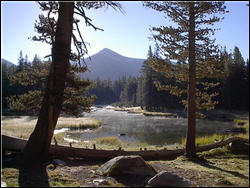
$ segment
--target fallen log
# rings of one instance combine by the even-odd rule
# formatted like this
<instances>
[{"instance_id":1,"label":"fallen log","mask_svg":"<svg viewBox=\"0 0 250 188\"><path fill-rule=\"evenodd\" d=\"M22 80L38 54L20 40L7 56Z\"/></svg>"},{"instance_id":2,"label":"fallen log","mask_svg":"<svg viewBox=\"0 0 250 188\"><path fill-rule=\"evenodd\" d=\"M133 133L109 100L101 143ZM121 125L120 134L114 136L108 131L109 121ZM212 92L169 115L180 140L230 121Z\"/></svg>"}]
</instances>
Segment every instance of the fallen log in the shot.
<instances>
[{"instance_id":1,"label":"fallen log","mask_svg":"<svg viewBox=\"0 0 250 188\"><path fill-rule=\"evenodd\" d=\"M166 149L160 150L152 150L130 151L125 151L120 149L116 150L109 150L93 149L79 148L64 146L56 145L52 144L50 150L50 154L57 156L68 157L79 157L95 159L102 160L109 160L115 157L123 155L139 155L146 160L160 160L173 159L178 156L185 154L185 149L167 150ZM2 135L2 148L7 150L18 151L22 151L27 141L28 140ZM250 143L248 139L237 137L232 137L212 144L197 146L197 152L201 152L210 150L216 148L225 146L234 141L241 141L246 143Z\"/></svg>"},{"instance_id":2,"label":"fallen log","mask_svg":"<svg viewBox=\"0 0 250 188\"><path fill-rule=\"evenodd\" d=\"M244 138L238 137L231 137L225 140L220 141L212 144L204 145L196 147L196 151L199 152L207 151L213 149L220 147L222 147L228 145L228 144L233 142L236 141L240 141L246 143L250 144L249 143L249 140Z\"/></svg>"}]
</instances>

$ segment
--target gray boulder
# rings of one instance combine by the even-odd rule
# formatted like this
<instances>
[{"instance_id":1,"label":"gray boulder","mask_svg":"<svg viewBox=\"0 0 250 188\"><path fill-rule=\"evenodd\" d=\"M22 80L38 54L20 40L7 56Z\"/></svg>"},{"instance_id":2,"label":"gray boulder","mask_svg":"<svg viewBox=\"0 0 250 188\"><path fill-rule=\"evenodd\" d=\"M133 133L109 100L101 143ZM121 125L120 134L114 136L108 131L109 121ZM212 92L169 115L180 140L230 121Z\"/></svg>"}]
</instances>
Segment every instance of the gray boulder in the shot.
<instances>
[{"instance_id":1,"label":"gray boulder","mask_svg":"<svg viewBox=\"0 0 250 188\"><path fill-rule=\"evenodd\" d=\"M132 155L134 156L119 156L114 158L102 165L99 169L99 170L103 175L107 175L113 177L118 177L124 175L130 175L144 177L153 177L156 173L156 171L151 166L146 163L142 157L137 155L136 156Z\"/></svg>"},{"instance_id":2,"label":"gray boulder","mask_svg":"<svg viewBox=\"0 0 250 188\"><path fill-rule=\"evenodd\" d=\"M58 159L54 159L52 162L52 164L56 165L57 166L65 166L66 164L67 163L63 161Z\"/></svg>"},{"instance_id":3,"label":"gray boulder","mask_svg":"<svg viewBox=\"0 0 250 188\"><path fill-rule=\"evenodd\" d=\"M241 141L236 140L238 141L233 141L233 142L229 144L229 148L232 153L237 154L249 154L249 144L247 143L245 143Z\"/></svg>"},{"instance_id":4,"label":"gray boulder","mask_svg":"<svg viewBox=\"0 0 250 188\"><path fill-rule=\"evenodd\" d=\"M189 182L182 178L176 175L167 172L167 171L163 171L157 174L149 180L147 185L151 187L189 187L191 184Z\"/></svg>"}]
</instances>

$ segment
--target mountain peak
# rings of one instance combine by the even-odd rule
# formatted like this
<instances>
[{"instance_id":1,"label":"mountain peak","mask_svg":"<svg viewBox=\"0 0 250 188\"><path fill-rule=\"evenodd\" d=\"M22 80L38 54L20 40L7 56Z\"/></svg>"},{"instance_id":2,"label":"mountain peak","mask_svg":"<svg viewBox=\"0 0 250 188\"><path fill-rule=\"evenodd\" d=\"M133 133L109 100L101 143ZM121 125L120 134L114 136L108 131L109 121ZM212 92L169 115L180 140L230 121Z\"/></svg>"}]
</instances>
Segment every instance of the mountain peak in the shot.
<instances>
[{"instance_id":1,"label":"mountain peak","mask_svg":"<svg viewBox=\"0 0 250 188\"><path fill-rule=\"evenodd\" d=\"M98 77L102 80L110 78L113 81L125 75L128 76L132 76L134 77L139 76L142 63L145 60L141 59L131 58L121 55L114 51L107 48L103 49L97 53L91 56L91 59L85 59L89 70L89 72L85 72L82 76L85 78L95 79Z\"/></svg>"},{"instance_id":2,"label":"mountain peak","mask_svg":"<svg viewBox=\"0 0 250 188\"><path fill-rule=\"evenodd\" d=\"M123 56L114 51L107 48L103 48L102 50L98 52L98 54L109 55L109 56L112 55L116 55Z\"/></svg>"},{"instance_id":3,"label":"mountain peak","mask_svg":"<svg viewBox=\"0 0 250 188\"><path fill-rule=\"evenodd\" d=\"M107 48L104 48L100 51L113 51Z\"/></svg>"}]
</instances>

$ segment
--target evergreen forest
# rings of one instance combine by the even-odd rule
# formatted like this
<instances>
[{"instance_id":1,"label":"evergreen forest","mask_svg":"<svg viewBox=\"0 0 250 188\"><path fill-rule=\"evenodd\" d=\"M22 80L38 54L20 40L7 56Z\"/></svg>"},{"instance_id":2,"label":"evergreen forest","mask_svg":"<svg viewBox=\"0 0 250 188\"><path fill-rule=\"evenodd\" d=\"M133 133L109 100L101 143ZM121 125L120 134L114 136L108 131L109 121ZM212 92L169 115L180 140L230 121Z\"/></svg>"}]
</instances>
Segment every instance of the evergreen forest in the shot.
<instances>
[{"instance_id":1,"label":"evergreen forest","mask_svg":"<svg viewBox=\"0 0 250 188\"><path fill-rule=\"evenodd\" d=\"M161 111L169 109L183 109L186 107L181 103L185 97L178 97L172 94L168 91L157 88L157 83L165 84L176 84L177 80L173 78L171 79L166 79L163 74L154 70L150 64L152 56L159 58L157 49L153 52L149 46L148 54L148 58L144 61L141 69L140 76L136 77L130 77L122 76L113 82L109 79L105 80L95 79L97 80L84 80L83 89L73 95L84 96L85 91L89 98L86 97L78 102L78 109L72 104L70 110L72 115L76 115L85 110L80 108L81 104L86 106L95 105L106 105L111 104L117 106L124 106L126 107L139 106L148 111ZM43 92L45 88L48 73L51 61L50 60L42 62L36 55L32 61L28 61L27 54L24 58L20 51L20 56L18 60L18 66L13 66L7 67L7 64L2 64L2 104L3 114L13 113L26 114L37 114L41 106ZM223 70L223 76L219 80L219 84L214 87L208 89L214 90L219 94L214 97L215 109L238 110L249 110L249 60L244 60L238 47L236 45L233 52L229 53L226 48L220 50L220 55L218 60ZM27 77L29 71L31 76ZM72 114L72 109L76 110ZM69 90L70 94L74 91ZM68 107L71 105L68 101ZM26 81L24 78L26 74ZM73 97L69 95L68 98Z\"/></svg>"}]
</instances>

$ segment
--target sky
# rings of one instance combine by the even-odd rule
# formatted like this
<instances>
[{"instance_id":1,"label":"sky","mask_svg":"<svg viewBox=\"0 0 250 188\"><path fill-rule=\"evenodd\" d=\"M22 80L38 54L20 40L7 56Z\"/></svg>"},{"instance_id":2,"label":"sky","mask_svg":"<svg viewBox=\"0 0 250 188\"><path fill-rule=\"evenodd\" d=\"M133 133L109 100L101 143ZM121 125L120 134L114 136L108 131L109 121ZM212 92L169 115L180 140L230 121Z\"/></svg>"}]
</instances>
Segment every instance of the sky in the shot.
<instances>
[{"instance_id":1,"label":"sky","mask_svg":"<svg viewBox=\"0 0 250 188\"><path fill-rule=\"evenodd\" d=\"M88 27L84 24L81 25L81 30L84 40L90 44L88 50L90 56L96 53L104 48L108 48L124 56L138 58L146 59L149 45L154 46L154 42L148 38L151 36L150 27L158 27L161 25L167 25L171 24L168 19L164 18L164 14L156 11L149 8L143 7L141 1L120 1L125 13L108 8L104 8L96 10L86 10L86 15L92 19L92 23L96 26L103 29L105 31L96 31L92 28ZM34 28L35 20L38 20L38 15L42 13L38 4L33 1L1 1L1 57L13 63L17 64L21 49L24 56L27 54L29 60L32 61L36 53L41 59L45 56L50 54L51 47L47 44L27 39L37 34ZM249 6L245 6L249 1L226 1L227 10L230 12L225 14L222 22L216 24L215 26L221 29L215 33L216 43L223 47L226 46L228 52L233 52L234 46L238 46L242 55L245 60L249 58Z\"/></svg>"}]
</instances>

